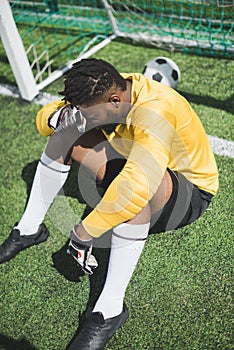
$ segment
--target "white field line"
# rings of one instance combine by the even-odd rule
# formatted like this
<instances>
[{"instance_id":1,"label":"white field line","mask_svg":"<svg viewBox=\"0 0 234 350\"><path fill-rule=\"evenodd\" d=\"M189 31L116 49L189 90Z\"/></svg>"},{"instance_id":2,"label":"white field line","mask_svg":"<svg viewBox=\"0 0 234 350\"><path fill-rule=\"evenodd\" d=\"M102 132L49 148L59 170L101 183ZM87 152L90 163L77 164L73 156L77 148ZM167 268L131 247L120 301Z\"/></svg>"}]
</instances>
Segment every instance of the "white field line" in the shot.
<instances>
[{"instance_id":1,"label":"white field line","mask_svg":"<svg viewBox=\"0 0 234 350\"><path fill-rule=\"evenodd\" d=\"M214 136L208 135L213 151L216 155L225 156L225 157L234 158L234 142L232 141L227 140ZM32 101L36 104L44 106L45 105L55 100L61 98L58 96L52 95L48 93L41 93ZM5 84L0 84L0 94L17 98L20 98L20 96L18 88L14 86L12 86Z\"/></svg>"}]
</instances>

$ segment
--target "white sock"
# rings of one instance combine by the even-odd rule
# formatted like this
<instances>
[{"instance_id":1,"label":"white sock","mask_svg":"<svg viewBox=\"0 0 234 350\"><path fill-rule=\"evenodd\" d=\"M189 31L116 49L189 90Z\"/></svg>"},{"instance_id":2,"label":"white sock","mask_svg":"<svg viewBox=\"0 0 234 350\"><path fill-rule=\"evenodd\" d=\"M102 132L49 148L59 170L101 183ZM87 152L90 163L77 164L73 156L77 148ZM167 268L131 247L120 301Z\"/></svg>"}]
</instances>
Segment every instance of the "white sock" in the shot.
<instances>
[{"instance_id":1,"label":"white sock","mask_svg":"<svg viewBox=\"0 0 234 350\"><path fill-rule=\"evenodd\" d=\"M34 179L29 199L26 208L22 217L17 227L20 231L20 235L28 235L36 233L40 224L42 223L47 212L57 194L64 184L67 178L70 168L70 166L59 163L53 160L43 153L41 159L41 160L38 164Z\"/></svg>"},{"instance_id":2,"label":"white sock","mask_svg":"<svg viewBox=\"0 0 234 350\"><path fill-rule=\"evenodd\" d=\"M107 275L104 287L99 297L93 310L93 312L101 312L105 319L117 316L122 312L125 293L126 289L136 267L145 243L148 234L150 223L138 225L124 224L119 225L113 229L110 258L109 262Z\"/></svg>"}]
</instances>

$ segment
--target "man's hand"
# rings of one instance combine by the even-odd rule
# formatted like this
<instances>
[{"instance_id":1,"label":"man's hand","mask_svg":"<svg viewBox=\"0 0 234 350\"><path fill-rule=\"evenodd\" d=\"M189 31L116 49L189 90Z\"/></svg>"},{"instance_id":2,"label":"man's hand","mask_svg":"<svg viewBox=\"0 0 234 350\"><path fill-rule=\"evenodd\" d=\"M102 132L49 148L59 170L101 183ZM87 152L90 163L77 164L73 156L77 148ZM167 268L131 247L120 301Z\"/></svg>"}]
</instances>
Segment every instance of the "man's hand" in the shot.
<instances>
[{"instance_id":1,"label":"man's hand","mask_svg":"<svg viewBox=\"0 0 234 350\"><path fill-rule=\"evenodd\" d=\"M36 123L37 129L42 136L49 136L55 132L58 128L65 129L66 127L75 125L75 126L80 133L84 133L85 129L86 120L78 109L74 107L70 104L65 104L65 102L61 100L57 100L48 104L41 108L37 114L36 119Z\"/></svg>"},{"instance_id":2,"label":"man's hand","mask_svg":"<svg viewBox=\"0 0 234 350\"><path fill-rule=\"evenodd\" d=\"M91 240L83 241L79 239L73 228L73 230L71 233L71 239L69 243L68 249L68 253L72 255L72 256L81 267L84 272L89 274L93 274L93 270L98 267L98 264L95 257L91 254L92 252L92 238Z\"/></svg>"},{"instance_id":3,"label":"man's hand","mask_svg":"<svg viewBox=\"0 0 234 350\"><path fill-rule=\"evenodd\" d=\"M49 127L56 131L58 131L65 128L69 126L76 125L78 131L82 133L85 132L86 120L83 116L79 110L69 103L55 112L49 117L48 122Z\"/></svg>"}]
</instances>

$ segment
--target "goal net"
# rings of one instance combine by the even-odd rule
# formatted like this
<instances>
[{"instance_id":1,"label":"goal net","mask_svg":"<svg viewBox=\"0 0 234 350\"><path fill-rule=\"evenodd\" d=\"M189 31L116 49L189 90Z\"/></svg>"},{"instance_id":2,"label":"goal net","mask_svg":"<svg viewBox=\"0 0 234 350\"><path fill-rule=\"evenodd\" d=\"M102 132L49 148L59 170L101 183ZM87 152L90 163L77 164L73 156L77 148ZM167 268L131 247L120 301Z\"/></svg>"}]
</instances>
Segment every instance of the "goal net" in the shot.
<instances>
[{"instance_id":1,"label":"goal net","mask_svg":"<svg viewBox=\"0 0 234 350\"><path fill-rule=\"evenodd\" d=\"M71 67L73 62L84 57L88 57L117 37L128 38L136 42L143 42L148 45L153 45L168 50L172 50L232 58L234 50L233 36L234 0L135 0L131 1L97 0L19 0L15 1L1 0L0 15L4 9L3 5L7 3L11 11L12 17L17 29L29 65L28 69L32 72L34 88L29 87L30 92L29 96L25 93L23 98L30 100L42 89L60 76ZM1 37L9 59L11 66L17 65L19 47L15 48L16 52L8 53L9 48L7 44L11 32L16 42L16 36L8 19L11 14L2 15L0 23ZM29 86L29 78L20 84L21 79L20 72L23 67L16 67L14 74L19 76L17 81L20 91L25 83ZM7 30L4 26L4 17L6 22Z\"/></svg>"},{"instance_id":2,"label":"goal net","mask_svg":"<svg viewBox=\"0 0 234 350\"><path fill-rule=\"evenodd\" d=\"M161 0L127 1L122 2L112 0L108 1L104 0L106 9L109 9L109 15L114 29L119 36L126 37L170 50L180 50L186 52L193 52L198 54L221 55L229 57L233 55L234 47L234 39L233 35L234 23L234 0L182 0L178 1L174 0Z\"/></svg>"}]
</instances>

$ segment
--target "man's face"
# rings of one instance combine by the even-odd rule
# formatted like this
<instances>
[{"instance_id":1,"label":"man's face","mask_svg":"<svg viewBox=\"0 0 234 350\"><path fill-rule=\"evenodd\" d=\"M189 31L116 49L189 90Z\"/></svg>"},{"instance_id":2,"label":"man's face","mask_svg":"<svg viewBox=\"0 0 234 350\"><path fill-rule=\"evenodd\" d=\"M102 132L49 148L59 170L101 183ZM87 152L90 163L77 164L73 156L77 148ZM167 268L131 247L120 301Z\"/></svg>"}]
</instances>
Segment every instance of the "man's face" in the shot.
<instances>
[{"instance_id":1,"label":"man's face","mask_svg":"<svg viewBox=\"0 0 234 350\"><path fill-rule=\"evenodd\" d=\"M119 124L125 124L127 116L131 108L131 86L130 82L127 82L127 89L124 91L115 86L111 87L109 90L104 93L100 99L93 103L85 105L76 106L81 112L87 122L86 125L86 130L93 128L99 128L110 131L110 129L114 130L115 126Z\"/></svg>"},{"instance_id":2,"label":"man's face","mask_svg":"<svg viewBox=\"0 0 234 350\"><path fill-rule=\"evenodd\" d=\"M125 122L128 111L126 111L126 103L122 103L118 101L112 101L104 103L96 104L88 107L86 106L82 106L79 108L82 114L87 122L86 126L86 130L94 128L101 128L107 131L114 130L116 125ZM128 110L130 108L128 105Z\"/></svg>"}]
</instances>

